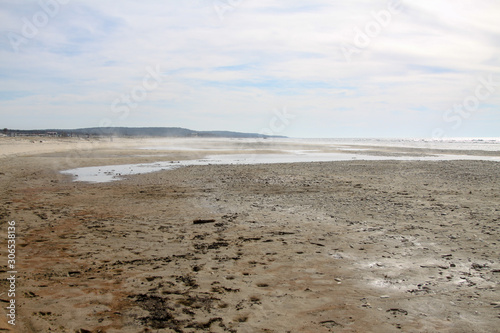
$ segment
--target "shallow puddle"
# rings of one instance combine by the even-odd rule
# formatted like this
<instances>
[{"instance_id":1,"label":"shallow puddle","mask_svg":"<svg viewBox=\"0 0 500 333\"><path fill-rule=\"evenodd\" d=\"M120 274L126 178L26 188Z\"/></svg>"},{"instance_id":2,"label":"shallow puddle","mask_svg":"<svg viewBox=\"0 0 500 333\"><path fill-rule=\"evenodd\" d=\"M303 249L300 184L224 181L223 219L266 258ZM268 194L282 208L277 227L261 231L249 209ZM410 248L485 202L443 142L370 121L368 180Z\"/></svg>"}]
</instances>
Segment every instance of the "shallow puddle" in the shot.
<instances>
[{"instance_id":1,"label":"shallow puddle","mask_svg":"<svg viewBox=\"0 0 500 333\"><path fill-rule=\"evenodd\" d=\"M318 153L314 151L298 150L296 151L287 151L283 154L241 154L211 155L203 159L176 161L168 161L149 163L99 166L79 168L61 171L61 173L66 174L73 175L75 181L99 183L120 180L125 176L130 175L141 174L166 170L171 170L175 168L187 166L217 165L252 164L292 163L305 162L324 162L339 161L362 160L394 160L417 161L462 160L487 160L500 162L500 157L473 156L471 155L456 155L412 156L396 156L368 155L351 153Z\"/></svg>"}]
</instances>

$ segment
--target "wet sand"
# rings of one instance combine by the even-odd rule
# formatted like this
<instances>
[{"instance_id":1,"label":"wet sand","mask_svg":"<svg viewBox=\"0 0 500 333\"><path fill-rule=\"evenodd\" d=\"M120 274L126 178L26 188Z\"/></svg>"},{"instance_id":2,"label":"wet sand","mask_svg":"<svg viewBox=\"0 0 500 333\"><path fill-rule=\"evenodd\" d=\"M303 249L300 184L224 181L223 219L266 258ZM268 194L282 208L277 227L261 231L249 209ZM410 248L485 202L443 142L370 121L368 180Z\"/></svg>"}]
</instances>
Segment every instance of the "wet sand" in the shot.
<instances>
[{"instance_id":1,"label":"wet sand","mask_svg":"<svg viewBox=\"0 0 500 333\"><path fill-rule=\"evenodd\" d=\"M409 162L403 161L356 161L255 165L228 165L194 166L128 177L122 181L97 184L73 182L70 176L59 174L60 170L83 166L159 161L157 152L131 150L132 145L92 144L75 152L75 142L61 149L32 150L6 154L0 160L1 238L7 240L7 221L16 220L17 250L16 328L18 332L457 332L496 332L500 323L500 261L500 163L481 161ZM0 301L5 306L7 285L6 245L0 248L2 259L2 283ZM164 160L203 157L204 151L171 151L165 153ZM392 149L393 154L426 154L430 151ZM13 330L2 313L0 329Z\"/></svg>"}]
</instances>

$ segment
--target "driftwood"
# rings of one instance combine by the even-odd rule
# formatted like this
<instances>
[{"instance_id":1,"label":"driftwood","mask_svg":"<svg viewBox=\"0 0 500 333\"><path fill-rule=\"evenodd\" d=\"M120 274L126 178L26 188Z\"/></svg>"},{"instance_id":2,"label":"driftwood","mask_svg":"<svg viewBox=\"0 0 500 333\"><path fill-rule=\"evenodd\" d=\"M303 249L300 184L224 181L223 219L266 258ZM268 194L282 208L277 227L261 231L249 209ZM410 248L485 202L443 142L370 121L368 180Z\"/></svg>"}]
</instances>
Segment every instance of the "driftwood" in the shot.
<instances>
[{"instance_id":1,"label":"driftwood","mask_svg":"<svg viewBox=\"0 0 500 333\"><path fill-rule=\"evenodd\" d=\"M193 221L193 224L201 224L214 223L215 221L215 219L197 219Z\"/></svg>"}]
</instances>

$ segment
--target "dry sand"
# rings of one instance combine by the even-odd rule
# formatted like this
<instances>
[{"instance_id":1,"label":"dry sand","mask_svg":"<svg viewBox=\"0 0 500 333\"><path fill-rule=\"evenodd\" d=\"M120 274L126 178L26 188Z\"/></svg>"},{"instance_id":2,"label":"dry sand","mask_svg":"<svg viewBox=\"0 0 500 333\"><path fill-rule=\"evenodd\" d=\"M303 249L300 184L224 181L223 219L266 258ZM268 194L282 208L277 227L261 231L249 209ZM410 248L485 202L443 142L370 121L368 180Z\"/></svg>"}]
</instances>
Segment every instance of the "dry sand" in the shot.
<instances>
[{"instance_id":1,"label":"dry sand","mask_svg":"<svg viewBox=\"0 0 500 333\"><path fill-rule=\"evenodd\" d=\"M374 161L190 167L130 177L123 181L99 184L77 183L57 171L77 166L159 161L154 152L145 152L138 158L131 141L86 143L83 150L79 140L34 143L18 140L19 149L6 148L4 138L0 146L0 205L2 276L0 299L4 313L7 305L7 222L15 219L17 236L16 327L8 326L6 314L1 314L0 331L35 332L428 332L499 332L500 322L500 208L500 163L479 161L418 162ZM202 152L172 152L163 159L198 158Z\"/></svg>"}]
</instances>

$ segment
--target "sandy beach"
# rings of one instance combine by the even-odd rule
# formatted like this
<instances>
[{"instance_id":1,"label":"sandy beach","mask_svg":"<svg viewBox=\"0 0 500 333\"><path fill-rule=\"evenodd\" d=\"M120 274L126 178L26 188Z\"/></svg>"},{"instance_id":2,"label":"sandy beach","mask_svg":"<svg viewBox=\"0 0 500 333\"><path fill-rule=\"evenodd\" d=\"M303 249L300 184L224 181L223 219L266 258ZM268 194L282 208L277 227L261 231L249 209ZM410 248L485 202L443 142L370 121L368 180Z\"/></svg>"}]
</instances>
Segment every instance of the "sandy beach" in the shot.
<instances>
[{"instance_id":1,"label":"sandy beach","mask_svg":"<svg viewBox=\"0 0 500 333\"><path fill-rule=\"evenodd\" d=\"M105 140L0 138L0 208L2 272L0 330L18 332L298 332L498 332L500 321L500 162L473 160L436 161L349 161L246 165L215 165L193 166L131 176L115 182L101 183L77 182L59 171L79 167L203 158L207 151L166 148L162 151L137 149L137 141L127 139ZM8 324L9 280L7 241L9 221L15 221L16 247L15 326ZM428 149L371 147L371 154L424 156L434 152ZM216 141L205 143L220 155L235 152L246 143L233 143L234 151ZM254 154L275 152L282 148L266 142L250 147ZM296 143L287 145L287 149L318 149ZM498 151L465 153L472 155L500 156ZM145 139L141 146L154 144Z\"/></svg>"}]
</instances>

